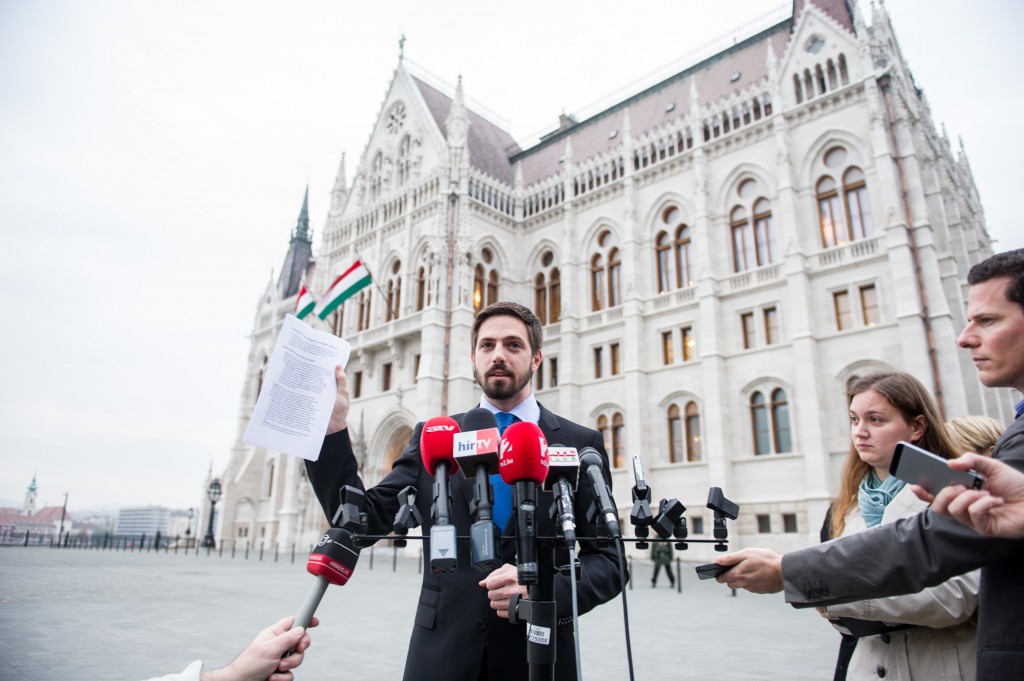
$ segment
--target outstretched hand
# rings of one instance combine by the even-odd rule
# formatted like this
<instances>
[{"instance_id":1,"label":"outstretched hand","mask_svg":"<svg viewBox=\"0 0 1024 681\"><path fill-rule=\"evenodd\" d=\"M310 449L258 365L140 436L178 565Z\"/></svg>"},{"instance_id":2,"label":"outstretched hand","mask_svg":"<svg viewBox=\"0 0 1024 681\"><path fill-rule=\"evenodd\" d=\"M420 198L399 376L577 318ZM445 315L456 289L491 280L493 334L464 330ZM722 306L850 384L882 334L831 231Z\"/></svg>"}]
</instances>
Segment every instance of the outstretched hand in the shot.
<instances>
[{"instance_id":1,"label":"outstretched hand","mask_svg":"<svg viewBox=\"0 0 1024 681\"><path fill-rule=\"evenodd\" d=\"M306 629L299 627L292 629L295 617L289 616L260 632L239 656L225 667L202 675L202 681L291 681L294 677L291 671L302 664L305 650L310 646L310 638ZM310 629L320 622L314 616L309 625ZM288 650L293 650L292 654L282 657Z\"/></svg>"},{"instance_id":2,"label":"outstretched hand","mask_svg":"<svg viewBox=\"0 0 1024 681\"><path fill-rule=\"evenodd\" d=\"M716 562L720 565L733 567L715 578L717 582L723 583L734 589L740 588L759 594L780 592L783 588L783 581L781 565L782 555L768 549L749 548L729 553L718 557Z\"/></svg>"},{"instance_id":3,"label":"outstretched hand","mask_svg":"<svg viewBox=\"0 0 1024 681\"><path fill-rule=\"evenodd\" d=\"M960 485L948 486L935 495L931 505L934 512L952 517L985 537L1024 538L1024 474L1001 461L973 453L969 453L949 461L949 467L958 470L975 470L986 478L981 490L969 490ZM927 501L930 495L915 486L914 491L918 496Z\"/></svg>"}]
</instances>

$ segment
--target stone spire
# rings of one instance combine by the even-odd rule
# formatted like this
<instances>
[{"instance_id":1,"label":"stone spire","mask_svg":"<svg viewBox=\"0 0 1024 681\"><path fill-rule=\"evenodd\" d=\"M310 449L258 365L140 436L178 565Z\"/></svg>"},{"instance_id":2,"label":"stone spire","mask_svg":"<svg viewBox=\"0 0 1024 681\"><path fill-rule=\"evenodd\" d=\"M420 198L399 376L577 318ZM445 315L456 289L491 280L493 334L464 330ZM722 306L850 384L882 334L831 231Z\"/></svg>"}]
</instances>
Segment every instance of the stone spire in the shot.
<instances>
[{"instance_id":1,"label":"stone spire","mask_svg":"<svg viewBox=\"0 0 1024 681\"><path fill-rule=\"evenodd\" d=\"M312 239L309 226L308 207L308 194L309 190L307 185L305 191L302 207L295 228L292 233L288 251L281 270L277 285L279 293L283 299L293 296L298 292L304 274L312 258Z\"/></svg>"},{"instance_id":2,"label":"stone spire","mask_svg":"<svg viewBox=\"0 0 1024 681\"><path fill-rule=\"evenodd\" d=\"M331 195L331 207L330 212L335 215L342 210L346 201L348 194L346 174L346 157L343 151Z\"/></svg>"},{"instance_id":3,"label":"stone spire","mask_svg":"<svg viewBox=\"0 0 1024 681\"><path fill-rule=\"evenodd\" d=\"M450 184L455 185L459 183L464 173L469 168L468 141L468 131L470 123L464 100L461 74L458 79L455 96L445 122L449 152L449 162Z\"/></svg>"}]
</instances>

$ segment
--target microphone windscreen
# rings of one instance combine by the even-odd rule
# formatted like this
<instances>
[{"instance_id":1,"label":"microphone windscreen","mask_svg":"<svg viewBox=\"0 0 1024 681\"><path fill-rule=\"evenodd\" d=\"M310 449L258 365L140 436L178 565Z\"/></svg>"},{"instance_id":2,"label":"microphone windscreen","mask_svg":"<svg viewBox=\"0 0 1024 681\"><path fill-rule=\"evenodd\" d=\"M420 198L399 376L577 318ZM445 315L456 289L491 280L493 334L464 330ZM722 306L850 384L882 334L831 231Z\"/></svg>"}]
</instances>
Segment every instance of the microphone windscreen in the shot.
<instances>
[{"instance_id":1,"label":"microphone windscreen","mask_svg":"<svg viewBox=\"0 0 1024 681\"><path fill-rule=\"evenodd\" d=\"M350 578L358 559L359 551L354 545L351 534L342 528L330 528L310 554L307 564L307 571L312 575L322 577L332 585L344 585Z\"/></svg>"},{"instance_id":2,"label":"microphone windscreen","mask_svg":"<svg viewBox=\"0 0 1024 681\"><path fill-rule=\"evenodd\" d=\"M499 428L494 414L485 408L477 407L466 412L462 419L462 432L486 430Z\"/></svg>"},{"instance_id":3,"label":"microphone windscreen","mask_svg":"<svg viewBox=\"0 0 1024 681\"><path fill-rule=\"evenodd\" d=\"M510 424L501 439L499 458L499 472L503 480L509 484L519 481L532 481L538 484L542 484L548 472L549 464L546 439L537 424L523 422Z\"/></svg>"},{"instance_id":4,"label":"microphone windscreen","mask_svg":"<svg viewBox=\"0 0 1024 681\"><path fill-rule=\"evenodd\" d=\"M461 431L458 424L452 418L445 416L431 418L425 422L421 433L420 448L422 460L426 469L431 475L435 475L437 466L441 462L449 462L449 474L459 470L454 458L454 436Z\"/></svg>"},{"instance_id":5,"label":"microphone windscreen","mask_svg":"<svg viewBox=\"0 0 1024 681\"><path fill-rule=\"evenodd\" d=\"M599 470L603 469L602 457L597 450L591 447L585 447L579 450L579 460L582 467L587 468L595 465Z\"/></svg>"}]
</instances>

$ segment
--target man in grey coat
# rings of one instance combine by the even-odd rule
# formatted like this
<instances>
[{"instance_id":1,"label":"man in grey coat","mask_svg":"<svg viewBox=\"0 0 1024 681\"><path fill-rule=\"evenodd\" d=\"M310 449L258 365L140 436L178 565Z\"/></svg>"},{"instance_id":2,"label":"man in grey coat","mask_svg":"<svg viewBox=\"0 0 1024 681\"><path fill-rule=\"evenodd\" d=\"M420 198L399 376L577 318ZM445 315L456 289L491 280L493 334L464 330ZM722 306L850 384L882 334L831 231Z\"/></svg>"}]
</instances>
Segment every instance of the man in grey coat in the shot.
<instances>
[{"instance_id":1,"label":"man in grey coat","mask_svg":"<svg viewBox=\"0 0 1024 681\"><path fill-rule=\"evenodd\" d=\"M981 536L950 517L929 511L824 544L782 555L766 549L747 549L718 557L718 564L734 566L716 579L720 582L757 593L785 592L786 601L797 607L821 606L916 592L981 566L982 574L979 612L977 680L982 681L1024 680L1024 622L1020 605L1024 592L1024 542L1018 539L999 539ZM957 342L970 352L981 382L988 387L1012 387L1024 393L1024 248L995 255L974 266L969 272L968 323ZM997 443L992 457L1024 472L1024 399L1016 405L1017 416Z\"/></svg>"}]
</instances>

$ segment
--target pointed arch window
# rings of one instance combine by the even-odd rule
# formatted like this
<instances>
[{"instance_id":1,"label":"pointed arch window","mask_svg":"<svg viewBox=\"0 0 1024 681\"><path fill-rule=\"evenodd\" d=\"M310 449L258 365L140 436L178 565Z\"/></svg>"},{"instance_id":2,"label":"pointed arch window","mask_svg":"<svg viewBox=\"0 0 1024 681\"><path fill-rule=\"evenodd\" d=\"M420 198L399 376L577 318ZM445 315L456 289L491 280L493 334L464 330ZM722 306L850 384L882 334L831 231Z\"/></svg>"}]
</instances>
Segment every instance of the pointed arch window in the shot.
<instances>
[{"instance_id":1,"label":"pointed arch window","mask_svg":"<svg viewBox=\"0 0 1024 681\"><path fill-rule=\"evenodd\" d=\"M484 307L485 285L485 271L483 266L478 264L474 270L474 281L473 302L474 312L478 312Z\"/></svg>"},{"instance_id":2,"label":"pointed arch window","mask_svg":"<svg viewBox=\"0 0 1024 681\"><path fill-rule=\"evenodd\" d=\"M596 252L591 255L591 288L592 310L596 311L609 307L613 307L621 304L621 255L619 249L614 245L611 230L604 229L597 236Z\"/></svg>"},{"instance_id":3,"label":"pointed arch window","mask_svg":"<svg viewBox=\"0 0 1024 681\"><path fill-rule=\"evenodd\" d=\"M758 391L753 394L750 401L750 405L754 440L754 452L755 456L761 456L771 454L770 435L767 412L764 395Z\"/></svg>"},{"instance_id":4,"label":"pointed arch window","mask_svg":"<svg viewBox=\"0 0 1024 681\"><path fill-rule=\"evenodd\" d=\"M681 223L676 231L674 244L675 248L675 259L677 278L677 286L681 288L693 285L694 281L691 264L691 245L690 226Z\"/></svg>"},{"instance_id":5,"label":"pointed arch window","mask_svg":"<svg viewBox=\"0 0 1024 681\"><path fill-rule=\"evenodd\" d=\"M560 287L560 270L556 267L551 270L548 300L549 304L548 317L550 323L558 323L560 320L560 308L561 304Z\"/></svg>"},{"instance_id":6,"label":"pointed arch window","mask_svg":"<svg viewBox=\"0 0 1024 681\"><path fill-rule=\"evenodd\" d=\"M542 325L558 323L560 319L560 271L555 265L555 253L551 250L544 250L539 259L538 266L539 270L534 277L534 311Z\"/></svg>"},{"instance_id":7,"label":"pointed arch window","mask_svg":"<svg viewBox=\"0 0 1024 681\"><path fill-rule=\"evenodd\" d=\"M851 167L843 175L843 188L851 240L867 239L873 235L873 226L865 179L862 171L856 167Z\"/></svg>"},{"instance_id":8,"label":"pointed arch window","mask_svg":"<svg viewBox=\"0 0 1024 681\"><path fill-rule=\"evenodd\" d=\"M486 246L480 249L479 262L474 269L474 283L472 304L475 312L479 312L483 307L498 301L499 297L499 275L495 265L495 257L490 247Z\"/></svg>"},{"instance_id":9,"label":"pointed arch window","mask_svg":"<svg viewBox=\"0 0 1024 681\"><path fill-rule=\"evenodd\" d=\"M609 436L608 419L606 415L600 415L597 420L596 429L601 436L605 446L606 451L611 451L611 441Z\"/></svg>"},{"instance_id":10,"label":"pointed arch window","mask_svg":"<svg viewBox=\"0 0 1024 681\"><path fill-rule=\"evenodd\" d=\"M686 451L687 461L694 462L698 462L702 460L702 448L701 444L702 440L700 418L698 405L691 401L686 405L685 412L685 425Z\"/></svg>"},{"instance_id":11,"label":"pointed arch window","mask_svg":"<svg viewBox=\"0 0 1024 681\"><path fill-rule=\"evenodd\" d=\"M730 222L733 268L733 272L741 272L758 267L764 267L774 262L776 258L776 251L773 221L770 201L760 194L762 190L757 179L747 178L738 183L734 196L737 203L730 212Z\"/></svg>"},{"instance_id":12,"label":"pointed arch window","mask_svg":"<svg viewBox=\"0 0 1024 681\"><path fill-rule=\"evenodd\" d=\"M625 466L626 455L626 436L624 423L624 419L621 413L617 412L612 416L612 466L615 468L621 468Z\"/></svg>"},{"instance_id":13,"label":"pointed arch window","mask_svg":"<svg viewBox=\"0 0 1024 681\"><path fill-rule=\"evenodd\" d=\"M683 453L683 427L680 410L677 405L673 404L669 407L667 416L668 424L669 450L669 462L674 463L678 462L682 459Z\"/></svg>"},{"instance_id":14,"label":"pointed arch window","mask_svg":"<svg viewBox=\"0 0 1024 681\"><path fill-rule=\"evenodd\" d=\"M858 166L847 165L849 154L845 148L837 146L829 149L823 156L823 162L828 171L817 182L816 189L822 245L823 249L873 237L873 223L864 173ZM842 177L842 184L840 188L838 177Z\"/></svg>"},{"instance_id":15,"label":"pointed arch window","mask_svg":"<svg viewBox=\"0 0 1024 681\"><path fill-rule=\"evenodd\" d=\"M616 248L612 248L609 254L608 275L608 298L610 307L621 305L621 264L620 251Z\"/></svg>"},{"instance_id":16,"label":"pointed arch window","mask_svg":"<svg viewBox=\"0 0 1024 681\"><path fill-rule=\"evenodd\" d=\"M822 243L824 248L829 248L837 245L841 242L846 230L843 221L839 197L835 181L827 176L820 179L817 185L817 196Z\"/></svg>"},{"instance_id":17,"label":"pointed arch window","mask_svg":"<svg viewBox=\"0 0 1024 681\"><path fill-rule=\"evenodd\" d=\"M387 284L387 300L386 321L391 321L400 317L401 311L401 263L397 259L392 266L390 275Z\"/></svg>"},{"instance_id":18,"label":"pointed arch window","mask_svg":"<svg viewBox=\"0 0 1024 681\"><path fill-rule=\"evenodd\" d=\"M343 337L344 319L344 310L346 306L343 304L336 308L336 310L332 313L331 322L331 328L335 336Z\"/></svg>"},{"instance_id":19,"label":"pointed arch window","mask_svg":"<svg viewBox=\"0 0 1024 681\"><path fill-rule=\"evenodd\" d=\"M424 309L426 301L427 278L426 274L426 270L423 266L417 269L416 311L420 311Z\"/></svg>"},{"instance_id":20,"label":"pointed arch window","mask_svg":"<svg viewBox=\"0 0 1024 681\"><path fill-rule=\"evenodd\" d=\"M273 497L275 472L275 463L271 461L268 465L267 470L267 480L266 497Z\"/></svg>"},{"instance_id":21,"label":"pointed arch window","mask_svg":"<svg viewBox=\"0 0 1024 681\"><path fill-rule=\"evenodd\" d=\"M789 405L785 390L779 386L764 392L758 390L751 395L750 402L754 449L755 456L792 452L793 447ZM766 393L770 395L770 400L765 397Z\"/></svg>"},{"instance_id":22,"label":"pointed arch window","mask_svg":"<svg viewBox=\"0 0 1024 681\"><path fill-rule=\"evenodd\" d=\"M772 392L771 413L772 427L774 438L775 451L780 453L792 451L792 444L789 420L789 409L785 391L779 388Z\"/></svg>"},{"instance_id":23,"label":"pointed arch window","mask_svg":"<svg viewBox=\"0 0 1024 681\"><path fill-rule=\"evenodd\" d=\"M736 206L730 214L730 222L734 272L741 272L754 267L753 236L747 210L741 206Z\"/></svg>"},{"instance_id":24,"label":"pointed arch window","mask_svg":"<svg viewBox=\"0 0 1024 681\"><path fill-rule=\"evenodd\" d=\"M361 332L370 328L371 312L371 297L369 291L365 289L359 293L359 299L358 304L359 314L357 330Z\"/></svg>"},{"instance_id":25,"label":"pointed arch window","mask_svg":"<svg viewBox=\"0 0 1024 681\"><path fill-rule=\"evenodd\" d=\"M769 201L764 198L759 198L754 204L754 231L757 265L764 266L775 261L775 249L771 207Z\"/></svg>"},{"instance_id":26,"label":"pointed arch window","mask_svg":"<svg viewBox=\"0 0 1024 681\"><path fill-rule=\"evenodd\" d=\"M547 287L544 274L540 273L536 275L534 282L534 311L540 322L543 326L547 324L547 310L548 306L547 295Z\"/></svg>"},{"instance_id":27,"label":"pointed arch window","mask_svg":"<svg viewBox=\"0 0 1024 681\"><path fill-rule=\"evenodd\" d=\"M487 304L489 305L498 302L498 296L499 284L497 271L492 269L488 274L487 293Z\"/></svg>"},{"instance_id":28,"label":"pointed arch window","mask_svg":"<svg viewBox=\"0 0 1024 681\"><path fill-rule=\"evenodd\" d=\"M596 311L604 309L606 302L605 294L606 290L606 281L604 259L602 255L599 253L593 255L591 259L591 281L592 303L592 310Z\"/></svg>"},{"instance_id":29,"label":"pointed arch window","mask_svg":"<svg viewBox=\"0 0 1024 681\"><path fill-rule=\"evenodd\" d=\"M692 285L690 246L691 248L690 227L682 222L680 209L673 204L661 211L660 219L663 229L656 235L655 248L659 293L664 293L673 288L681 288Z\"/></svg>"},{"instance_id":30,"label":"pointed arch window","mask_svg":"<svg viewBox=\"0 0 1024 681\"><path fill-rule=\"evenodd\" d=\"M671 288L670 283L671 274L669 268L671 245L669 236L667 232L662 231L657 234L656 241L656 255L658 279L658 292L661 293L667 292Z\"/></svg>"}]
</instances>

